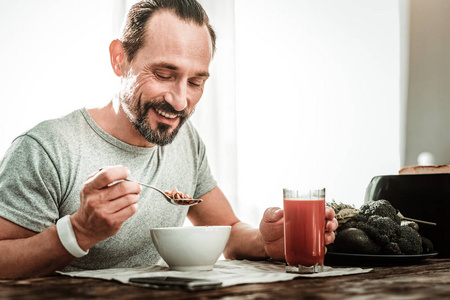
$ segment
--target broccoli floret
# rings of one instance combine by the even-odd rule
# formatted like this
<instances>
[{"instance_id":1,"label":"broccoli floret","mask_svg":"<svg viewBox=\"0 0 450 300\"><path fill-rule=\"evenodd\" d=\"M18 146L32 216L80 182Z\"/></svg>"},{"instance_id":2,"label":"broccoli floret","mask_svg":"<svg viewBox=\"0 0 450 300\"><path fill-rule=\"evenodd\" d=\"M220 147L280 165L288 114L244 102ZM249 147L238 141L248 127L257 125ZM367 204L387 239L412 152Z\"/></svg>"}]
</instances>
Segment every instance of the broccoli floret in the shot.
<instances>
[{"instance_id":1,"label":"broccoli floret","mask_svg":"<svg viewBox=\"0 0 450 300\"><path fill-rule=\"evenodd\" d=\"M384 217L387 217L391 219L400 226L401 220L400 218L397 214L397 210L386 200L380 199L382 200L370 201L364 204L360 207L360 214L368 216L377 215Z\"/></svg>"},{"instance_id":2,"label":"broccoli floret","mask_svg":"<svg viewBox=\"0 0 450 300\"><path fill-rule=\"evenodd\" d=\"M370 230L368 233L373 239L382 245L388 244L389 242L396 241L400 236L400 226L393 220L388 217L384 217L377 215L373 215L368 218L367 225L369 225Z\"/></svg>"},{"instance_id":3,"label":"broccoli floret","mask_svg":"<svg viewBox=\"0 0 450 300\"><path fill-rule=\"evenodd\" d=\"M398 240L398 244L403 254L419 254L423 252L422 243L422 239L418 232L412 228L408 226L400 226L401 234L399 239Z\"/></svg>"},{"instance_id":4,"label":"broccoli floret","mask_svg":"<svg viewBox=\"0 0 450 300\"><path fill-rule=\"evenodd\" d=\"M394 242L390 242L389 244L385 245L385 248L384 246L382 254L394 255L398 255L402 254L401 250L398 244Z\"/></svg>"},{"instance_id":5,"label":"broccoli floret","mask_svg":"<svg viewBox=\"0 0 450 300\"><path fill-rule=\"evenodd\" d=\"M357 228L362 230L368 234L371 239L382 246L390 243L392 239L396 240L400 235L400 226L395 223L392 219L386 217L376 216L377 215L368 217L359 215L355 217L351 220L342 225L341 231L348 228Z\"/></svg>"},{"instance_id":6,"label":"broccoli floret","mask_svg":"<svg viewBox=\"0 0 450 300\"><path fill-rule=\"evenodd\" d=\"M368 219L368 217L364 215L357 215L355 216L354 216L344 224L342 224L342 229L354 227L357 228L361 228L357 226L364 226L360 224L356 225L356 223L366 223Z\"/></svg>"}]
</instances>

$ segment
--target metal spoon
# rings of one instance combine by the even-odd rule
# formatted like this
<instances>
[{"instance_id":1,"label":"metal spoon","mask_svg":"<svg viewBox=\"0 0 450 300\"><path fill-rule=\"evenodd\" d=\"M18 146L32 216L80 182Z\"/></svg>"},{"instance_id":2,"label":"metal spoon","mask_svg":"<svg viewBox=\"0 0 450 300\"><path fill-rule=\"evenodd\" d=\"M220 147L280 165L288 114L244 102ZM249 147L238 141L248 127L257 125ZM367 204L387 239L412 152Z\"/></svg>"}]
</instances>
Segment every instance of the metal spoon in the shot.
<instances>
[{"instance_id":1,"label":"metal spoon","mask_svg":"<svg viewBox=\"0 0 450 300\"><path fill-rule=\"evenodd\" d=\"M426 224L430 225L437 226L437 223L433 222L425 221L411 218L403 216L397 209L397 215L403 220L413 221L413 222Z\"/></svg>"},{"instance_id":2,"label":"metal spoon","mask_svg":"<svg viewBox=\"0 0 450 300\"><path fill-rule=\"evenodd\" d=\"M430 225L437 226L437 223L433 222L431 222L415 219L402 216L402 219L412 221L417 223L421 223Z\"/></svg>"},{"instance_id":3,"label":"metal spoon","mask_svg":"<svg viewBox=\"0 0 450 300\"><path fill-rule=\"evenodd\" d=\"M151 188L163 195L166 200L170 203L174 205L188 206L192 206L197 204L203 201L202 199L174 199L168 196L166 193L159 189L153 186L146 184L133 180L127 179L123 179L126 181L135 182L143 186Z\"/></svg>"}]
</instances>

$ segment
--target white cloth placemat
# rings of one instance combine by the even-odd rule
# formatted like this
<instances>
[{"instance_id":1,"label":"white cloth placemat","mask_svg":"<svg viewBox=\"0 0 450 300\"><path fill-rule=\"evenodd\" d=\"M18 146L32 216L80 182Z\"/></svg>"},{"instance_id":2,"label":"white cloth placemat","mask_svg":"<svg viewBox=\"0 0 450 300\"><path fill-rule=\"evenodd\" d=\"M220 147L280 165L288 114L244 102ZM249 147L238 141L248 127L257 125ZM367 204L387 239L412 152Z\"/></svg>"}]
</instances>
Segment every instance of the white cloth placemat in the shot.
<instances>
[{"instance_id":1,"label":"white cloth placemat","mask_svg":"<svg viewBox=\"0 0 450 300\"><path fill-rule=\"evenodd\" d=\"M64 272L57 272L60 274L73 277L95 278L107 280L115 280L125 284L129 284L129 278L134 277L145 277L168 276L218 280L223 282L222 287L242 284L257 283L263 283L281 281L286 281L301 277L309 278L339 276L367 273L373 269L349 268L334 268L325 266L323 272L312 274L302 274L286 273L284 264L267 261L231 260L219 260L211 271L193 271L187 272L175 271L171 271L168 267L160 265L149 265L132 268L122 268L95 270Z\"/></svg>"}]
</instances>

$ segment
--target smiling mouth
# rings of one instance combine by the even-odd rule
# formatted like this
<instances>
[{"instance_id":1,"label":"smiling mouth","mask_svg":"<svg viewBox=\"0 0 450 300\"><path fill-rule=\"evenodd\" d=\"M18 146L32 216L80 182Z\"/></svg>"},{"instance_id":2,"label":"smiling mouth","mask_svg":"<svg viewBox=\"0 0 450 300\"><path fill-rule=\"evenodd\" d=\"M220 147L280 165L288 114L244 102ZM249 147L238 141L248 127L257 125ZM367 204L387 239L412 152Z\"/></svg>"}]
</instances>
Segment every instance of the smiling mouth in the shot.
<instances>
[{"instance_id":1,"label":"smiling mouth","mask_svg":"<svg viewBox=\"0 0 450 300\"><path fill-rule=\"evenodd\" d=\"M175 114L171 113L158 109L154 110L160 115L168 119L174 119L180 116L179 114Z\"/></svg>"}]
</instances>

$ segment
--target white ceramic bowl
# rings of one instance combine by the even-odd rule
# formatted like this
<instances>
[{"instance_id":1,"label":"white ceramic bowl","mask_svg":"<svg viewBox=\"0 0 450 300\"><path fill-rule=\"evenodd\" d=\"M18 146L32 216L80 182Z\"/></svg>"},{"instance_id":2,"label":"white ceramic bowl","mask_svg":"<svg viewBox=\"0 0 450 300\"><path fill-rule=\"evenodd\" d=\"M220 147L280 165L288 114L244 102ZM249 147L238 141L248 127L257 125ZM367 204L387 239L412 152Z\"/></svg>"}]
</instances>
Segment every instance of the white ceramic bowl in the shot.
<instances>
[{"instance_id":1,"label":"white ceramic bowl","mask_svg":"<svg viewBox=\"0 0 450 300\"><path fill-rule=\"evenodd\" d=\"M161 257L167 263L171 270L185 271L204 270L212 270L214 265L224 250L230 236L231 226L191 226L187 227L156 228L150 229L151 236L154 244Z\"/></svg>"}]
</instances>

